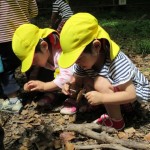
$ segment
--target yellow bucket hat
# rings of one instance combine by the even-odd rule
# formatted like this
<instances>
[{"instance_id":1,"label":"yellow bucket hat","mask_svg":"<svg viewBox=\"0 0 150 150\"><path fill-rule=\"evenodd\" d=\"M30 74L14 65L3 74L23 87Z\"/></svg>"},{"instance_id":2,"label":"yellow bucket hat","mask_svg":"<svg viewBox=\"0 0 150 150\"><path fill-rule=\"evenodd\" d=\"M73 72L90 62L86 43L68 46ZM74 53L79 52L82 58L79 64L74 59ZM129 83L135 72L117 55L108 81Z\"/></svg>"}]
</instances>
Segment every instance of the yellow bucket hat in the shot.
<instances>
[{"instance_id":1,"label":"yellow bucket hat","mask_svg":"<svg viewBox=\"0 0 150 150\"><path fill-rule=\"evenodd\" d=\"M41 29L36 26L32 24L24 24L20 26L16 29L16 30L13 36L12 41L12 47L15 54L22 62L21 69L22 72L25 72L31 67L35 51L35 47L36 47L40 39L40 38L44 38L46 37L53 32L57 32L55 30L47 28Z\"/></svg>"},{"instance_id":2,"label":"yellow bucket hat","mask_svg":"<svg viewBox=\"0 0 150 150\"><path fill-rule=\"evenodd\" d=\"M103 38L107 39L110 45L110 58L113 60L116 56L118 53L120 48L119 47L116 43L111 40L108 34L103 28L99 26L98 21L95 17L88 13L77 13L68 19L64 26L60 34L60 43L62 48L62 52L59 59L59 66L63 68L67 68L74 64L83 51L87 45L95 39L99 39Z\"/></svg>"}]
</instances>

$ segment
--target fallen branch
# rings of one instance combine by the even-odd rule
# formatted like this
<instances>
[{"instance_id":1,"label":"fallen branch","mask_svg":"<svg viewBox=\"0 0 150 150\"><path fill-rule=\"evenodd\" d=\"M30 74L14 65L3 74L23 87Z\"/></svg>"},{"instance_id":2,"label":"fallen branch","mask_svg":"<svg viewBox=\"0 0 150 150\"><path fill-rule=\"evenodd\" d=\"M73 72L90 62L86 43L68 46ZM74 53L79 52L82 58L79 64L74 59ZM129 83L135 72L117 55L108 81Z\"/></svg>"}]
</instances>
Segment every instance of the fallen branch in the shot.
<instances>
[{"instance_id":1,"label":"fallen branch","mask_svg":"<svg viewBox=\"0 0 150 150\"><path fill-rule=\"evenodd\" d=\"M150 145L146 144L147 143L142 143L136 142L132 140L130 140L118 139L110 136L105 132L98 133L92 130L93 123L90 125L89 123L88 125L84 124L74 124L68 125L67 130L73 131L77 132L81 134L97 140L100 143L118 144L124 146L128 148L131 148L141 150L139 149L145 150L150 149Z\"/></svg>"},{"instance_id":2,"label":"fallen branch","mask_svg":"<svg viewBox=\"0 0 150 150\"><path fill-rule=\"evenodd\" d=\"M81 124L83 125L77 124L72 124L69 126L74 126L72 125L79 126L77 125L81 126L85 126L83 127L90 129L94 129L98 131L104 131L108 133L117 133L119 132L115 129L110 127L100 125L93 123L88 123L84 124Z\"/></svg>"},{"instance_id":3,"label":"fallen branch","mask_svg":"<svg viewBox=\"0 0 150 150\"><path fill-rule=\"evenodd\" d=\"M116 150L132 150L130 149L129 149L117 144L102 144L100 145L90 145L84 146L74 145L76 150L80 149L78 150L85 149L88 150L86 149L100 148L108 148Z\"/></svg>"}]
</instances>

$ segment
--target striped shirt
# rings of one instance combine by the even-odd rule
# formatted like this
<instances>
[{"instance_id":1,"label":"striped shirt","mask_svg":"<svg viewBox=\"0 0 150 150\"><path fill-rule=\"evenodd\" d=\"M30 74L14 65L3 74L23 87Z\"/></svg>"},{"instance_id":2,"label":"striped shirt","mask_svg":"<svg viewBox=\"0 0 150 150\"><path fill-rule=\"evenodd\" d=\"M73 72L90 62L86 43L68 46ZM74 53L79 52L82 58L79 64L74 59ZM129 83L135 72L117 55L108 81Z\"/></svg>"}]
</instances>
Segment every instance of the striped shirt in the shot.
<instances>
[{"instance_id":1,"label":"striped shirt","mask_svg":"<svg viewBox=\"0 0 150 150\"><path fill-rule=\"evenodd\" d=\"M59 13L60 17L61 15L62 20L66 20L67 19L73 15L73 13L70 7L67 3L62 0L56 0L54 3L53 1L52 12L57 13Z\"/></svg>"},{"instance_id":2,"label":"striped shirt","mask_svg":"<svg viewBox=\"0 0 150 150\"><path fill-rule=\"evenodd\" d=\"M29 23L31 18L36 17L38 13L38 9L37 4L35 0L0 0L0 43L8 42L12 41L12 37L14 32L20 25L25 23Z\"/></svg>"},{"instance_id":3,"label":"striped shirt","mask_svg":"<svg viewBox=\"0 0 150 150\"><path fill-rule=\"evenodd\" d=\"M102 76L106 77L114 87L118 87L116 86L126 83L130 80L132 80L135 87L137 96L141 98L142 100L146 100L146 101L150 100L150 84L148 80L138 69L132 62L124 53L120 51L116 58L111 62L110 60L106 60L106 62L101 70L98 72L92 69L86 70L84 70L76 64L75 66L74 64L74 70L75 74L76 74L83 77L84 76L89 76L94 78L95 77L99 75Z\"/></svg>"}]
</instances>

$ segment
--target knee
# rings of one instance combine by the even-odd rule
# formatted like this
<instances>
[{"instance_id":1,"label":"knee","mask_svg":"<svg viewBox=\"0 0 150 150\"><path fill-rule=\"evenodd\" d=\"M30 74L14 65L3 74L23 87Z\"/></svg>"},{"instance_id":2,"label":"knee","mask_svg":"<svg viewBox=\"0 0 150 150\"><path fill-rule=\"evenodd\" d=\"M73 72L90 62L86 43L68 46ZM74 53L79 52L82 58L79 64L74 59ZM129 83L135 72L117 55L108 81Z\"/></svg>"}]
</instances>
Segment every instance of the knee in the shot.
<instances>
[{"instance_id":1,"label":"knee","mask_svg":"<svg viewBox=\"0 0 150 150\"><path fill-rule=\"evenodd\" d=\"M97 91L104 93L109 93L114 91L113 88L113 87L109 81L109 80L105 78L100 76L101 77L97 77L95 80L94 85L94 89Z\"/></svg>"}]
</instances>

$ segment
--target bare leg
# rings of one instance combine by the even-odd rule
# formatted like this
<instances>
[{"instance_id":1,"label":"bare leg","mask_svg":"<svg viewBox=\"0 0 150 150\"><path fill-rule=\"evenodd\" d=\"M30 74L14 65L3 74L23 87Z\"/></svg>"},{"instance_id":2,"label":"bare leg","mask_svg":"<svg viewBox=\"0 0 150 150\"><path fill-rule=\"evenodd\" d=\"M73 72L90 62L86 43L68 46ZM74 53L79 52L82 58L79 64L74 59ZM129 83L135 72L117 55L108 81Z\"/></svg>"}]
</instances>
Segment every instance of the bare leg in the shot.
<instances>
[{"instance_id":1,"label":"bare leg","mask_svg":"<svg viewBox=\"0 0 150 150\"><path fill-rule=\"evenodd\" d=\"M94 86L95 90L96 90L102 93L114 93L114 89L113 87L107 79L103 77L100 76L96 78L95 81ZM111 105L106 104L108 105L104 105L106 109L109 116L114 119L118 120L122 119L122 113L121 115L120 105L115 105L109 104Z\"/></svg>"}]
</instances>

